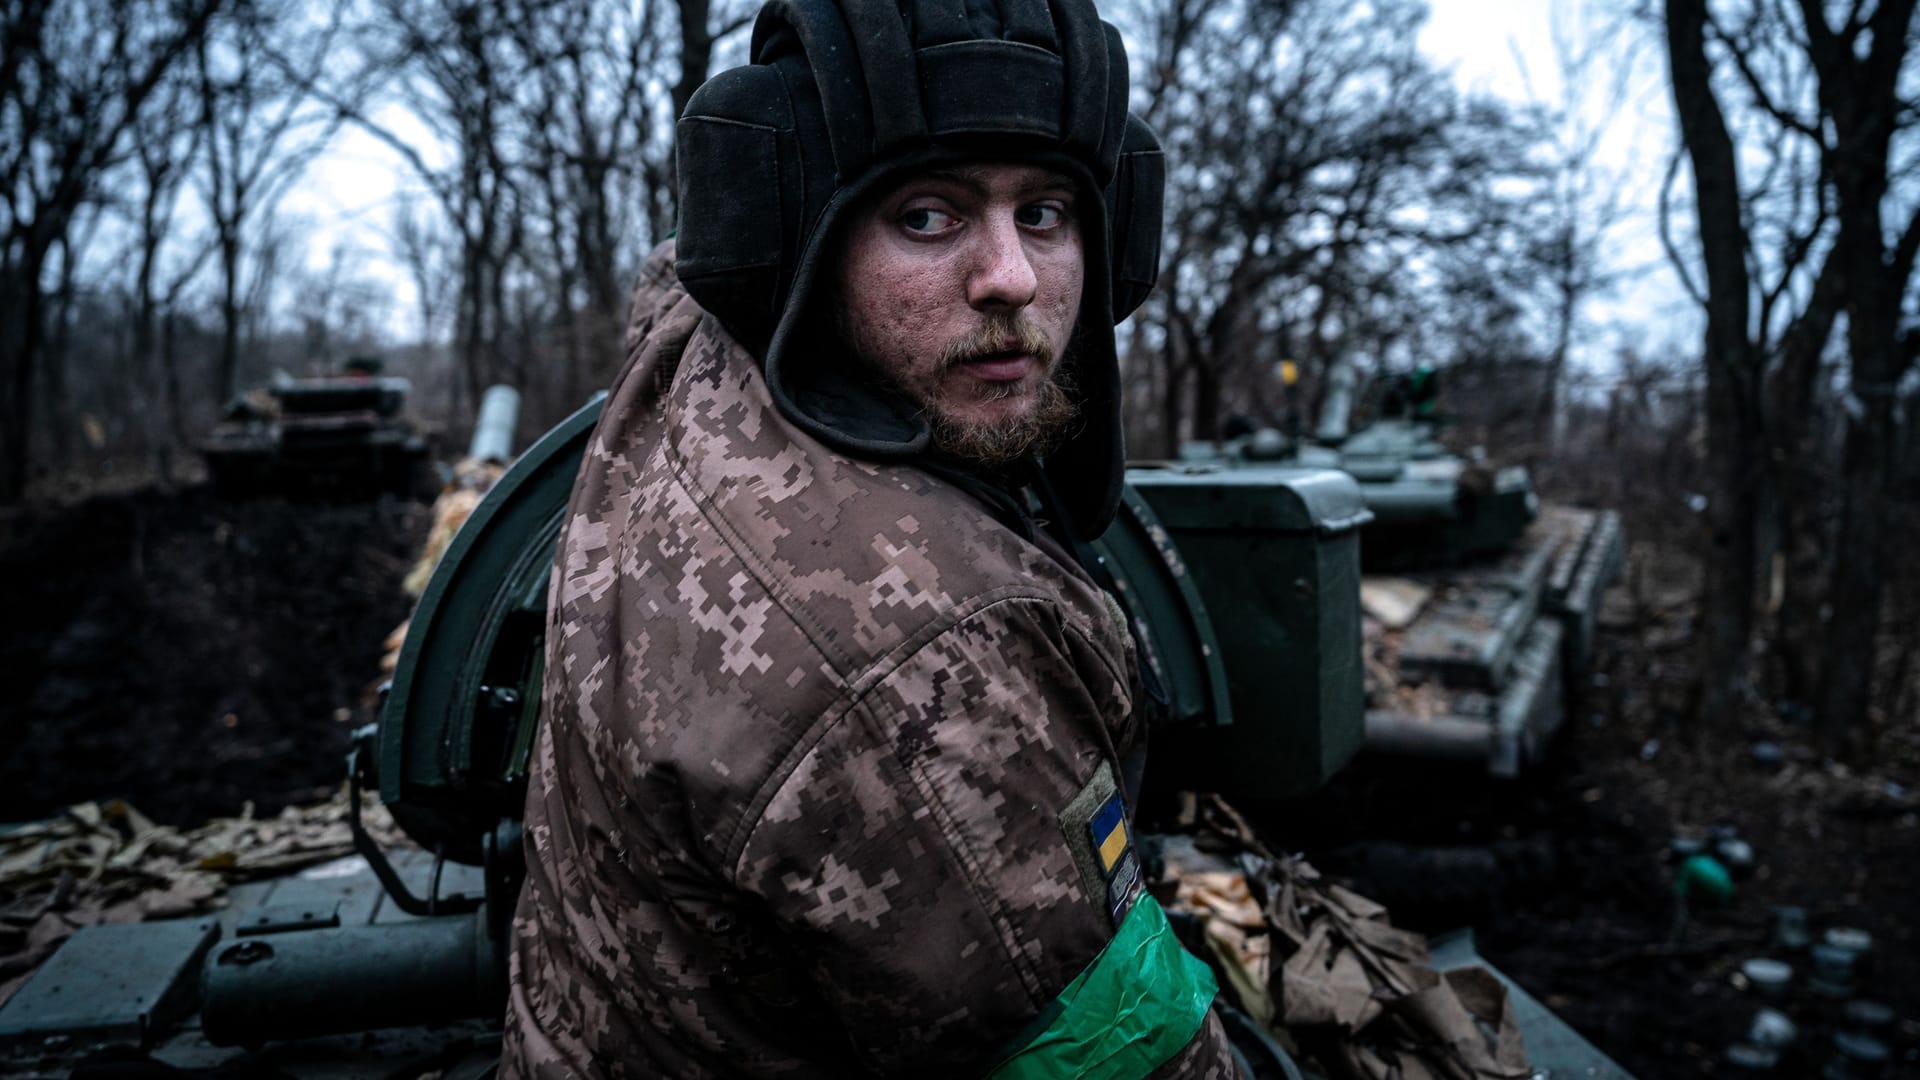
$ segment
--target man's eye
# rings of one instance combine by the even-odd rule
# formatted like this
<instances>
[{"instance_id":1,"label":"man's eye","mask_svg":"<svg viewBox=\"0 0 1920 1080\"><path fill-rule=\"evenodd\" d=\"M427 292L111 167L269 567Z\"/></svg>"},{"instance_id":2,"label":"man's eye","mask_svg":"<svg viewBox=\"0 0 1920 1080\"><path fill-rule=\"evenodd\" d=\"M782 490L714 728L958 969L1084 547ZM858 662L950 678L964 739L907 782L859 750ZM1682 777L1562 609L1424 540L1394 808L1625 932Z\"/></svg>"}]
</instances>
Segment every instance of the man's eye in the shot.
<instances>
[{"instance_id":1,"label":"man's eye","mask_svg":"<svg viewBox=\"0 0 1920 1080\"><path fill-rule=\"evenodd\" d=\"M955 220L952 215L938 209L921 207L906 210L900 217L900 223L908 232L923 233L937 233L951 226Z\"/></svg>"},{"instance_id":2,"label":"man's eye","mask_svg":"<svg viewBox=\"0 0 1920 1080\"><path fill-rule=\"evenodd\" d=\"M1022 207L1018 213L1018 220L1021 225L1036 229L1051 229L1066 222L1066 211L1061 207L1049 204L1036 204Z\"/></svg>"}]
</instances>

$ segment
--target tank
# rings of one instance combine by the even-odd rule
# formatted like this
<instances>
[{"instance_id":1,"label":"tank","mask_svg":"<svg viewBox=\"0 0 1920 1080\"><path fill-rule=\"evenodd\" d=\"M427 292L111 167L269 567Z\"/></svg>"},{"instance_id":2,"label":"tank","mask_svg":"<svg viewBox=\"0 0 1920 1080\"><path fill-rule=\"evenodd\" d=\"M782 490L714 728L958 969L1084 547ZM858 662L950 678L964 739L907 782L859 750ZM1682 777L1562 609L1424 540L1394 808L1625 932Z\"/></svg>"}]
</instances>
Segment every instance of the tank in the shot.
<instances>
[{"instance_id":1,"label":"tank","mask_svg":"<svg viewBox=\"0 0 1920 1080\"><path fill-rule=\"evenodd\" d=\"M359 498L384 493L411 495L423 490L429 458L429 441L402 412L411 386L405 378L379 375L377 362L362 359L351 364L346 374L307 378L284 378L242 394L228 405L223 418L198 446L217 492L234 499L267 495L330 495Z\"/></svg>"},{"instance_id":2,"label":"tank","mask_svg":"<svg viewBox=\"0 0 1920 1080\"><path fill-rule=\"evenodd\" d=\"M601 403L597 399L545 435L507 470L455 534L419 601L376 723L357 732L347 763L349 823L358 856L234 890L229 907L213 916L80 930L0 1010L0 1064L10 1076L61 1075L106 1044L127 1045L167 1066L274 1070L290 1076L486 1076L498 1061L508 923L523 877L520 818L539 713L548 575L565 504ZM1115 524L1093 547L1138 632L1154 696L1164 703L1145 786L1165 790L1199 786L1250 799L1301 795L1324 785L1367 741L1360 536L1373 517L1352 474L1294 464L1251 461L1240 466L1133 468ZM1542 1009L1526 1018L1571 1066L1606 1060ZM362 820L362 795L375 792L415 846L383 850Z\"/></svg>"},{"instance_id":3,"label":"tank","mask_svg":"<svg viewBox=\"0 0 1920 1080\"><path fill-rule=\"evenodd\" d=\"M1365 747L1378 753L1481 762L1494 777L1514 777L1540 758L1572 706L1578 684L1587 677L1598 600L1624 564L1624 544L1617 513L1539 502L1526 468L1450 452L1440 441L1439 374L1425 368L1377 380L1368 395L1376 402L1377 419L1349 431L1347 391L1337 384L1313 439L1241 423L1231 439L1186 444L1169 468L1192 474L1251 471L1288 467L1337 470L1355 479L1370 519L1361 536L1365 655Z\"/></svg>"}]
</instances>

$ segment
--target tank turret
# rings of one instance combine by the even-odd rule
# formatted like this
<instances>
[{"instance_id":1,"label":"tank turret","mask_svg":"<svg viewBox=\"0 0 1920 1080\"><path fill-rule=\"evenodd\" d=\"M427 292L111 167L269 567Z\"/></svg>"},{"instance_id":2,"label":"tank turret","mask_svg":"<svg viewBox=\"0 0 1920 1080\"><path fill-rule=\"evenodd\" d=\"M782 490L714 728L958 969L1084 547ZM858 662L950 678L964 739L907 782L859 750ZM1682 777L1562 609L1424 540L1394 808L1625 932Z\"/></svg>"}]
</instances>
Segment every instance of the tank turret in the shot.
<instances>
[{"instance_id":1,"label":"tank turret","mask_svg":"<svg viewBox=\"0 0 1920 1080\"><path fill-rule=\"evenodd\" d=\"M242 394L229 405L222 420L203 439L199 447L216 490L229 497L320 494L360 497L382 493L412 494L422 490L429 456L429 440L403 412L411 384L404 378L379 375L375 362L360 360L343 374L309 378L283 378Z\"/></svg>"},{"instance_id":2,"label":"tank turret","mask_svg":"<svg viewBox=\"0 0 1920 1080\"><path fill-rule=\"evenodd\" d=\"M1178 466L1188 470L1257 471L1283 467L1335 469L1354 479L1371 519L1361 535L1366 645L1367 747L1378 752L1479 761L1496 776L1515 776L1540 755L1565 718L1573 685L1585 674L1600 593L1618 573L1625 554L1617 514L1563 506L1542 506L1524 466L1489 461L1483 452L1454 453L1438 437L1446 419L1439 407L1440 373L1424 368L1376 379L1367 395L1375 418L1349 430L1351 399L1336 362L1327 397L1327 411L1313 441L1242 423L1232 439L1183 445Z\"/></svg>"}]
</instances>

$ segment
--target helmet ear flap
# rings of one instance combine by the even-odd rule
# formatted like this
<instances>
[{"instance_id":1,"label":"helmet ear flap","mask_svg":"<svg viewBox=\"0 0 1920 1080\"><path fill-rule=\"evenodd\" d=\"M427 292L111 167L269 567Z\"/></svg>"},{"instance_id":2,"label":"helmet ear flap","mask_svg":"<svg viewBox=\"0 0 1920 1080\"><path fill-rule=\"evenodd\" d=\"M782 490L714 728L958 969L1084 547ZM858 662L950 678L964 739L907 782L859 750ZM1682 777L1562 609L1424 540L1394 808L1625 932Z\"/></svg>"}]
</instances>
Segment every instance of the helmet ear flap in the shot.
<instances>
[{"instance_id":1,"label":"helmet ear flap","mask_svg":"<svg viewBox=\"0 0 1920 1080\"><path fill-rule=\"evenodd\" d=\"M1106 192L1111 224L1110 255L1112 262L1112 317L1116 324L1137 309L1150 293L1157 280L1162 234L1164 193L1166 178L1164 154L1156 135L1144 121L1129 112L1114 177Z\"/></svg>"},{"instance_id":2,"label":"helmet ear flap","mask_svg":"<svg viewBox=\"0 0 1920 1080\"><path fill-rule=\"evenodd\" d=\"M696 91L676 126L678 221L676 245L676 274L692 298L745 341L764 342L778 321L784 281L792 261L804 193L804 178L798 175L795 118L784 80L774 66L752 64L716 73Z\"/></svg>"}]
</instances>

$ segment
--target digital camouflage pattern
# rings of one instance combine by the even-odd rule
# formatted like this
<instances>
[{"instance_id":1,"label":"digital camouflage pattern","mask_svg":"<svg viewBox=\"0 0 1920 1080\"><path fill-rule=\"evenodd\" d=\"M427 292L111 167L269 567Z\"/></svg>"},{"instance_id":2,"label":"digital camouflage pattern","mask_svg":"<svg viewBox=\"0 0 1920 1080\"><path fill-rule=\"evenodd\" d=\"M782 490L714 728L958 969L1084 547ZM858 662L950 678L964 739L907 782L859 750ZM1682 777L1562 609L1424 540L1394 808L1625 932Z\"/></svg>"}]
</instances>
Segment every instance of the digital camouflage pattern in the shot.
<instances>
[{"instance_id":1,"label":"digital camouflage pattern","mask_svg":"<svg viewBox=\"0 0 1920 1080\"><path fill-rule=\"evenodd\" d=\"M503 1076L713 1076L984 1075L1007 1045L1099 952L1114 930L1104 897L1088 896L1056 814L1143 735L1131 709L1132 645L1103 595L1078 568L1017 536L959 490L910 466L864 463L827 450L776 413L753 359L677 287L670 244L650 257L634 301L626 367L612 390L569 507L552 584L544 713L526 811L528 878L514 923ZM1210 1013L1200 1034L1156 1076L1234 1076L1219 1020Z\"/></svg>"}]
</instances>

